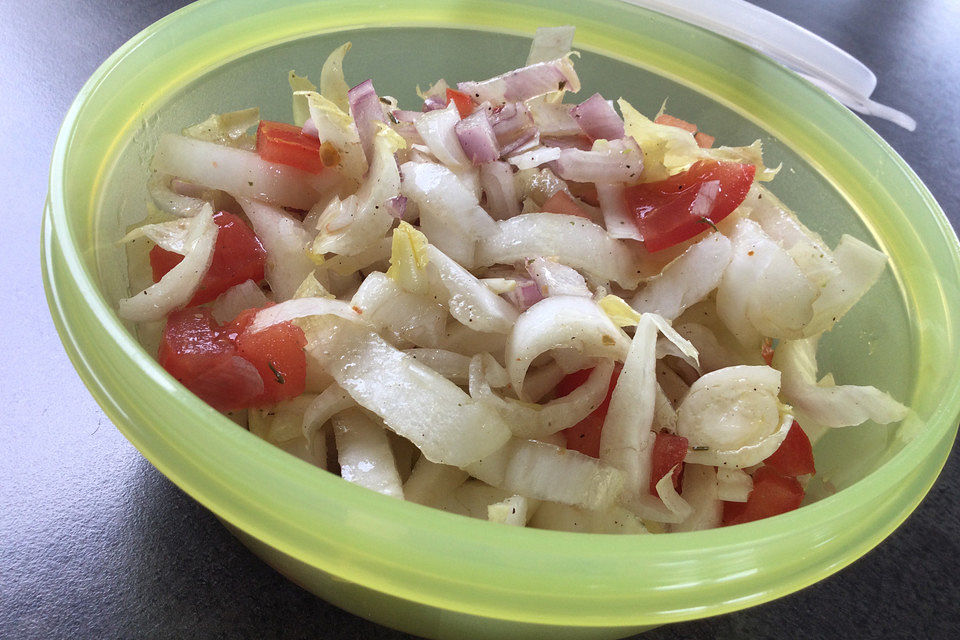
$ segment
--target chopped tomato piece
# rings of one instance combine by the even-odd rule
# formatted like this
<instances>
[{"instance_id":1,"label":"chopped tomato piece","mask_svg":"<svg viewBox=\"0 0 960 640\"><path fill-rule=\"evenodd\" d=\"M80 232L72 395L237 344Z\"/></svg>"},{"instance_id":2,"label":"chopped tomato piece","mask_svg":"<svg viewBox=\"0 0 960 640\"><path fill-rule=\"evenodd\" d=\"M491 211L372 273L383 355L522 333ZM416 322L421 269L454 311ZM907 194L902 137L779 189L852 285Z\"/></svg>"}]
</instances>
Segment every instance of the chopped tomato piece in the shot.
<instances>
[{"instance_id":1,"label":"chopped tomato piece","mask_svg":"<svg viewBox=\"0 0 960 640\"><path fill-rule=\"evenodd\" d=\"M471 98L468 94L449 88L446 91L447 104L453 101L461 118L465 118L473 112L474 106Z\"/></svg>"},{"instance_id":2,"label":"chopped tomato piece","mask_svg":"<svg viewBox=\"0 0 960 640\"><path fill-rule=\"evenodd\" d=\"M797 421L794 420L784 440L776 451L764 460L764 464L784 476L793 477L815 473L814 459L812 451L812 446L804 431Z\"/></svg>"},{"instance_id":3,"label":"chopped tomato piece","mask_svg":"<svg viewBox=\"0 0 960 640\"><path fill-rule=\"evenodd\" d=\"M212 301L228 289L247 280L258 282L263 279L266 260L266 253L259 240L250 228L238 217L230 213L221 211L214 215L214 221L219 228L212 261L197 290L187 306L193 306ZM159 281L165 274L182 261L183 256L156 246L151 250L149 255L154 281Z\"/></svg>"},{"instance_id":4,"label":"chopped tomato piece","mask_svg":"<svg viewBox=\"0 0 960 640\"><path fill-rule=\"evenodd\" d=\"M661 431L656 434L656 438L653 444L651 473L649 483L649 492L653 495L657 495L656 484L673 468L672 480L675 489L679 491L683 462L688 450L688 439Z\"/></svg>"},{"instance_id":5,"label":"chopped tomato piece","mask_svg":"<svg viewBox=\"0 0 960 640\"><path fill-rule=\"evenodd\" d=\"M316 175L321 172L324 168L320 152L321 143L317 138L304 134L300 127L280 122L261 120L258 128L256 140L256 148L257 152L263 160L288 165Z\"/></svg>"},{"instance_id":6,"label":"chopped tomato piece","mask_svg":"<svg viewBox=\"0 0 960 640\"><path fill-rule=\"evenodd\" d=\"M207 403L221 411L228 411L246 407L257 396L263 393L264 385L253 366L237 355L237 348L225 333L221 331L208 309L177 310L170 315L163 331L158 356L159 363L173 376Z\"/></svg>"},{"instance_id":7,"label":"chopped tomato piece","mask_svg":"<svg viewBox=\"0 0 960 640\"><path fill-rule=\"evenodd\" d=\"M715 141L715 137L702 132L698 132L694 134L695 140L700 148L710 148Z\"/></svg>"},{"instance_id":8,"label":"chopped tomato piece","mask_svg":"<svg viewBox=\"0 0 960 640\"><path fill-rule=\"evenodd\" d=\"M571 215L587 218L589 219L589 216L583 208L565 191L559 190L547 199L540 208L542 212Z\"/></svg>"},{"instance_id":9,"label":"chopped tomato piece","mask_svg":"<svg viewBox=\"0 0 960 640\"><path fill-rule=\"evenodd\" d=\"M804 491L799 482L794 478L784 476L767 466L763 466L753 474L753 488L746 503L724 502L723 525L725 526L745 523L785 513L799 507L804 497Z\"/></svg>"},{"instance_id":10,"label":"chopped tomato piece","mask_svg":"<svg viewBox=\"0 0 960 640\"><path fill-rule=\"evenodd\" d=\"M612 375L608 392L603 402L592 413L575 425L562 431L566 439L567 448L595 458L599 458L601 430L608 411L612 393L618 379L621 367L617 366ZM566 396L587 380L593 369L584 369L565 376L557 386L557 393L558 397Z\"/></svg>"},{"instance_id":11,"label":"chopped tomato piece","mask_svg":"<svg viewBox=\"0 0 960 640\"><path fill-rule=\"evenodd\" d=\"M696 133L698 129L697 125L688 122L665 113L662 113L655 118L654 122L658 124L676 127L685 130L692 134Z\"/></svg>"},{"instance_id":12,"label":"chopped tomato piece","mask_svg":"<svg viewBox=\"0 0 960 640\"><path fill-rule=\"evenodd\" d=\"M724 219L743 201L753 181L756 169L754 165L701 159L685 171L658 182L644 183L628 187L625 191L626 204L633 213L647 249L652 252L669 247L694 237Z\"/></svg>"},{"instance_id":13,"label":"chopped tomato piece","mask_svg":"<svg viewBox=\"0 0 960 640\"><path fill-rule=\"evenodd\" d=\"M306 374L306 358L304 350L306 341L303 331L291 323L287 322L274 325L255 333L249 332L249 327L259 309L249 309L240 313L235 320L225 327L225 331L236 344L238 355L253 364L263 380L263 393L253 400L251 406L265 406L300 395L304 391Z\"/></svg>"}]
</instances>

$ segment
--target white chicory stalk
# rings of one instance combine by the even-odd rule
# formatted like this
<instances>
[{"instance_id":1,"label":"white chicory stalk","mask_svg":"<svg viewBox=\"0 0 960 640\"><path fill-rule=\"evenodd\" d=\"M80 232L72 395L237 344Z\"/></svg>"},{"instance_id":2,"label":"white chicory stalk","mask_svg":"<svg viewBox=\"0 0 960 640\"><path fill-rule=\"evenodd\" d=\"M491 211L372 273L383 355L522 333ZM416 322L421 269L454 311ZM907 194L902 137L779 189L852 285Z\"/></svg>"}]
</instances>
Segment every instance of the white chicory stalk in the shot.
<instances>
[{"instance_id":1,"label":"white chicory stalk","mask_svg":"<svg viewBox=\"0 0 960 640\"><path fill-rule=\"evenodd\" d=\"M717 496L720 500L734 502L746 502L753 487L753 481L751 476L741 469L735 468L721 467L717 469L716 477L717 481Z\"/></svg>"},{"instance_id":2,"label":"white chicory stalk","mask_svg":"<svg viewBox=\"0 0 960 640\"><path fill-rule=\"evenodd\" d=\"M192 138L222 145L244 149L251 149L254 141L252 137L245 135L249 129L257 126L260 120L259 109L255 107L247 109L219 114L213 114L204 121L183 130L183 135Z\"/></svg>"},{"instance_id":3,"label":"white chicory stalk","mask_svg":"<svg viewBox=\"0 0 960 640\"><path fill-rule=\"evenodd\" d=\"M392 279L383 273L373 272L363 282L351 300L350 305L373 328L378 331L386 329L398 336L416 345L427 347L437 345L443 335L446 323L446 309L431 298L405 291Z\"/></svg>"},{"instance_id":4,"label":"white chicory stalk","mask_svg":"<svg viewBox=\"0 0 960 640\"><path fill-rule=\"evenodd\" d=\"M530 364L536 357L553 349L574 348L584 355L623 360L629 348L629 339L592 300L578 296L557 296L542 300L520 315L508 338L505 358L512 386L519 397L524 398L522 393L523 381Z\"/></svg>"},{"instance_id":5,"label":"white chicory stalk","mask_svg":"<svg viewBox=\"0 0 960 640\"><path fill-rule=\"evenodd\" d=\"M163 276L160 280L132 297L119 300L118 311L122 318L136 322L143 322L161 320L172 311L188 302L198 287L211 262L218 233L218 228L213 219L212 209L208 204L200 213L188 220L188 229L181 246L184 251L184 259Z\"/></svg>"},{"instance_id":6,"label":"white chicory stalk","mask_svg":"<svg viewBox=\"0 0 960 640\"><path fill-rule=\"evenodd\" d=\"M422 348L406 349L406 353L451 381L461 386L466 385L469 380L469 373L471 358L455 352L441 349Z\"/></svg>"},{"instance_id":7,"label":"white chicory stalk","mask_svg":"<svg viewBox=\"0 0 960 640\"><path fill-rule=\"evenodd\" d=\"M614 366L612 360L601 360L584 383L566 395L543 404L521 401L497 395L490 387L504 387L510 382L506 372L489 354L478 354L472 358L470 365L469 386L471 397L495 407L517 437L539 440L575 425L592 413L603 401L606 396Z\"/></svg>"},{"instance_id":8,"label":"white chicory stalk","mask_svg":"<svg viewBox=\"0 0 960 640\"><path fill-rule=\"evenodd\" d=\"M639 312L654 312L672 322L687 308L703 299L718 286L725 270L731 259L732 249L730 240L720 233L714 232L688 248L683 254L669 264L656 276L646 282L631 302L631 306Z\"/></svg>"},{"instance_id":9,"label":"white chicory stalk","mask_svg":"<svg viewBox=\"0 0 960 640\"><path fill-rule=\"evenodd\" d=\"M156 172L148 181L147 188L152 200L157 207L165 212L178 217L191 217L197 214L207 202L211 202L214 196L213 191L207 190L198 197L177 192L173 187L174 177L168 174Z\"/></svg>"},{"instance_id":10,"label":"white chicory stalk","mask_svg":"<svg viewBox=\"0 0 960 640\"><path fill-rule=\"evenodd\" d=\"M330 252L348 255L354 255L367 249L376 243L387 233L394 221L386 202L399 195L400 185L400 175L394 156L395 152L406 145L404 139L387 127L383 125L373 140L373 155L369 176L357 192L343 200L335 200L329 204L318 220L317 227L319 232L312 246L312 253L320 255Z\"/></svg>"},{"instance_id":11,"label":"white chicory stalk","mask_svg":"<svg viewBox=\"0 0 960 640\"><path fill-rule=\"evenodd\" d=\"M452 168L465 168L471 166L471 161L464 152L457 135L455 127L461 121L455 104L452 100L446 108L433 110L422 114L415 123L415 128L432 154L442 163Z\"/></svg>"},{"instance_id":12,"label":"white chicory stalk","mask_svg":"<svg viewBox=\"0 0 960 640\"><path fill-rule=\"evenodd\" d=\"M426 249L428 260L426 267L428 275L434 283L431 287L435 297L439 295L448 308L453 318L476 331L506 334L510 332L518 316L516 309L505 300L497 295L467 270L434 246L428 245Z\"/></svg>"},{"instance_id":13,"label":"white chicory stalk","mask_svg":"<svg viewBox=\"0 0 960 640\"><path fill-rule=\"evenodd\" d=\"M211 142L165 133L160 139L151 166L155 170L239 196L268 202L275 205L307 210L326 195L337 191L341 185L341 178L336 170L328 170L315 175L290 166L264 161L256 152L224 146Z\"/></svg>"},{"instance_id":14,"label":"white chicory stalk","mask_svg":"<svg viewBox=\"0 0 960 640\"><path fill-rule=\"evenodd\" d=\"M422 455L417 461L403 487L404 496L406 500L429 506L434 506L438 504L466 481L470 477L467 472L453 466L434 463Z\"/></svg>"},{"instance_id":15,"label":"white chicory stalk","mask_svg":"<svg viewBox=\"0 0 960 640\"><path fill-rule=\"evenodd\" d=\"M263 307L269 301L258 284L250 279L240 284L230 288L216 299L211 306L211 312L214 318L222 324L233 320L238 314L247 309Z\"/></svg>"},{"instance_id":16,"label":"white chicory stalk","mask_svg":"<svg viewBox=\"0 0 960 640\"><path fill-rule=\"evenodd\" d=\"M816 337L812 339L784 341L779 344L774 354L773 365L782 371L783 385L782 396L804 414L820 424L833 428L858 425L867 420L872 420L880 425L903 420L908 414L908 409L887 394L871 386L837 385L825 381L817 382Z\"/></svg>"},{"instance_id":17,"label":"white chicory stalk","mask_svg":"<svg viewBox=\"0 0 960 640\"><path fill-rule=\"evenodd\" d=\"M336 161L329 169L334 169L349 179L359 181L368 168L357 130L346 106L341 107L326 96L313 92L303 93L307 100L311 120L318 130L317 137L335 153L330 154Z\"/></svg>"},{"instance_id":18,"label":"white chicory stalk","mask_svg":"<svg viewBox=\"0 0 960 640\"><path fill-rule=\"evenodd\" d=\"M435 462L462 467L499 449L510 437L510 431L495 410L476 402L454 384L408 355L390 345L377 335L359 323L334 319L329 316L320 316L301 323L308 340L308 350L317 358L336 381L361 406L378 415L391 430L414 443L427 458Z\"/></svg>"},{"instance_id":19,"label":"white chicory stalk","mask_svg":"<svg viewBox=\"0 0 960 640\"><path fill-rule=\"evenodd\" d=\"M678 409L677 434L688 439L691 449L686 458L690 462L720 466L748 467L759 463L775 451L786 436L793 418L780 404L778 398L781 380L780 372L770 367L740 365L717 370L700 377L690 388Z\"/></svg>"},{"instance_id":20,"label":"white chicory stalk","mask_svg":"<svg viewBox=\"0 0 960 640\"><path fill-rule=\"evenodd\" d=\"M523 496L515 495L502 501L492 504L488 506L488 521L515 526L525 526L528 519L528 515L532 514L538 501L531 500Z\"/></svg>"},{"instance_id":21,"label":"white chicory stalk","mask_svg":"<svg viewBox=\"0 0 960 640\"><path fill-rule=\"evenodd\" d=\"M263 245L267 255L266 268L266 279L272 291L278 300L285 300L293 297L298 288L308 274L312 273L315 267L307 252L312 236L296 218L280 209L260 202L238 197L237 200L247 215L255 233Z\"/></svg>"},{"instance_id":22,"label":"white chicory stalk","mask_svg":"<svg viewBox=\"0 0 960 640\"><path fill-rule=\"evenodd\" d=\"M471 475L489 484L510 492L541 500L547 500L588 509L602 509L612 506L622 488L623 478L620 472L596 459L576 451L562 449L550 444L530 440L512 439L503 447L486 458L467 467Z\"/></svg>"},{"instance_id":23,"label":"white chicory stalk","mask_svg":"<svg viewBox=\"0 0 960 640\"><path fill-rule=\"evenodd\" d=\"M742 219L737 222L731 239L733 246L731 259L725 270L717 292L717 312L730 330L744 345L759 343L760 335L777 338L802 338L804 328L813 316L813 303L821 293L806 277L790 256L751 219Z\"/></svg>"},{"instance_id":24,"label":"white chicory stalk","mask_svg":"<svg viewBox=\"0 0 960 640\"><path fill-rule=\"evenodd\" d=\"M478 240L497 232L496 223L480 205L474 192L466 187L462 181L449 169L441 165L418 162L406 162L400 168L403 182L402 193L419 206L421 231L426 235L430 242L461 265L468 269L476 267L476 247Z\"/></svg>"},{"instance_id":25,"label":"white chicory stalk","mask_svg":"<svg viewBox=\"0 0 960 640\"><path fill-rule=\"evenodd\" d=\"M621 184L610 184L599 181L596 186L600 208L604 219L604 226L612 238L642 241L643 237L639 230L634 217L627 207L624 193L625 187Z\"/></svg>"},{"instance_id":26,"label":"white chicory stalk","mask_svg":"<svg viewBox=\"0 0 960 640\"><path fill-rule=\"evenodd\" d=\"M684 467L682 486L682 493L691 510L690 515L682 521L672 526L671 531L675 532L694 531L716 528L721 525L723 510L723 504L719 496L718 479L718 472L713 467L693 464L689 464Z\"/></svg>"},{"instance_id":27,"label":"white chicory stalk","mask_svg":"<svg viewBox=\"0 0 960 640\"><path fill-rule=\"evenodd\" d=\"M593 296L583 277L574 269L555 261L539 257L527 264L527 270L536 283L543 297L563 295L590 297Z\"/></svg>"},{"instance_id":28,"label":"white chicory stalk","mask_svg":"<svg viewBox=\"0 0 960 640\"><path fill-rule=\"evenodd\" d=\"M348 481L391 497L403 499L403 491L396 464L386 432L359 409L353 409L334 415L333 422L341 477Z\"/></svg>"},{"instance_id":29,"label":"white chicory stalk","mask_svg":"<svg viewBox=\"0 0 960 640\"><path fill-rule=\"evenodd\" d=\"M301 431L308 440L312 440L315 434L336 414L356 406L356 404L344 390L334 383L330 385L314 398L308 407L304 411L301 423Z\"/></svg>"},{"instance_id":30,"label":"white chicory stalk","mask_svg":"<svg viewBox=\"0 0 960 640\"><path fill-rule=\"evenodd\" d=\"M248 329L252 333L256 333L276 324L313 316L330 315L356 322L360 322L360 316L348 303L334 299L322 297L306 297L291 299L258 311Z\"/></svg>"},{"instance_id":31,"label":"white chicory stalk","mask_svg":"<svg viewBox=\"0 0 960 640\"><path fill-rule=\"evenodd\" d=\"M641 278L641 265L635 249L611 237L601 226L577 216L548 213L530 213L515 216L507 220L496 222L492 233L481 236L477 256L478 267L498 264L511 264L518 261L544 256L556 257L557 261L602 281L611 280L628 289L634 288Z\"/></svg>"}]
</instances>

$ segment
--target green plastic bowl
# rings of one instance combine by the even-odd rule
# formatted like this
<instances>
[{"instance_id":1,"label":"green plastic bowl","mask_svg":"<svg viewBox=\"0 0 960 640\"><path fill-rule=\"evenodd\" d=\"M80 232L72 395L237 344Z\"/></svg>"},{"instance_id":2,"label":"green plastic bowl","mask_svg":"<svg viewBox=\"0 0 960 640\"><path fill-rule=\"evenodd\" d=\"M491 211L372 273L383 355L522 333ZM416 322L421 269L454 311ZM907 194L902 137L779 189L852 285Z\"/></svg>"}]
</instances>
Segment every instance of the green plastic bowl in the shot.
<instances>
[{"instance_id":1,"label":"green plastic bowl","mask_svg":"<svg viewBox=\"0 0 960 640\"><path fill-rule=\"evenodd\" d=\"M570 0L543 6L531 0L392 3L346 0L324 2L239 0L194 4L156 23L113 54L88 81L70 110L56 143L44 222L42 260L49 305L66 349L87 386L116 426L157 468L220 518L253 550L292 579L338 606L382 624L429 637L617 637L654 625L724 613L768 601L820 580L860 557L896 528L929 490L952 447L960 411L960 370L955 366L960 270L957 238L935 200L903 161L857 117L807 83L742 45L619 2ZM441 77L454 80L491 76L521 64L536 26L576 24L584 97L598 90L608 97L624 96L645 113L655 113L666 98L670 111L733 145L763 139L768 164L785 166L772 188L832 244L847 232L880 246L891 258L891 270L826 339L821 365L844 383L875 384L909 404L915 413L900 427L865 426L830 432L817 446L819 477L840 491L797 511L765 521L712 531L646 537L569 534L498 526L392 500L329 475L257 439L199 401L164 372L115 314L116 301L128 293L126 257L116 240L144 215L146 168L158 137L217 112L259 104L266 118L290 120L287 70L317 75L327 52L347 39L355 45L345 64L350 82L372 77L379 91L415 105L414 87Z\"/></svg>"}]
</instances>

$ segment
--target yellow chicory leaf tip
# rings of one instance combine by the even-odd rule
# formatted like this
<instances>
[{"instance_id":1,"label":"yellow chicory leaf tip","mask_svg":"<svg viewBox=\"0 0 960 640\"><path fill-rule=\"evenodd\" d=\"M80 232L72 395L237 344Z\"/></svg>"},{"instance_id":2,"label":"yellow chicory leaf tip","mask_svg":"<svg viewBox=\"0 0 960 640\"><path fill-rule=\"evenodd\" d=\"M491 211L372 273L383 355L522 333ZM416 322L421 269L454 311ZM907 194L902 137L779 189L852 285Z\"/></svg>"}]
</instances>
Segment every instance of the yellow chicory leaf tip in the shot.
<instances>
[{"instance_id":1,"label":"yellow chicory leaf tip","mask_svg":"<svg viewBox=\"0 0 960 640\"><path fill-rule=\"evenodd\" d=\"M632 308L621 298L615 295L609 294L600 300L599 306L618 327L635 326L639 321L641 315Z\"/></svg>"},{"instance_id":2,"label":"yellow chicory leaf tip","mask_svg":"<svg viewBox=\"0 0 960 640\"><path fill-rule=\"evenodd\" d=\"M393 233L391 249L390 266L386 274L406 290L411 291L420 289L425 275L424 270L429 261L427 251L428 241L425 235L407 222L401 221Z\"/></svg>"}]
</instances>

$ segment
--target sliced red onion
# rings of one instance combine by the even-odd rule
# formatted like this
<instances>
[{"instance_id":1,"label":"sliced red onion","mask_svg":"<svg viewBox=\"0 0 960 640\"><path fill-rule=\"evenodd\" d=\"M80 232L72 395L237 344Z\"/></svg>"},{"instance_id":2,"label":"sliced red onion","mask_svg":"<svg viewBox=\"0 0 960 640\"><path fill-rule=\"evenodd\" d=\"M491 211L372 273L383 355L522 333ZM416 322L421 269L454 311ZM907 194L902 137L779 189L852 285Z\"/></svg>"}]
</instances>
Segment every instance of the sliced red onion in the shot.
<instances>
[{"instance_id":1,"label":"sliced red onion","mask_svg":"<svg viewBox=\"0 0 960 640\"><path fill-rule=\"evenodd\" d=\"M310 117L304 123L302 127L302 133L307 136L315 138L319 138L319 133L318 129L316 125Z\"/></svg>"},{"instance_id":2,"label":"sliced red onion","mask_svg":"<svg viewBox=\"0 0 960 640\"><path fill-rule=\"evenodd\" d=\"M625 133L623 121L614 109L612 103L604 99L599 93L595 94L571 110L571 114L585 134L594 139L616 140L624 137Z\"/></svg>"},{"instance_id":3,"label":"sliced red onion","mask_svg":"<svg viewBox=\"0 0 960 640\"><path fill-rule=\"evenodd\" d=\"M642 241L643 237L636 223L636 219L628 208L626 203L623 184L596 183L596 187L600 208L603 216L605 228L611 237L619 239L628 239Z\"/></svg>"},{"instance_id":4,"label":"sliced red onion","mask_svg":"<svg viewBox=\"0 0 960 640\"><path fill-rule=\"evenodd\" d=\"M515 278L517 285L515 289L503 295L517 307L518 311L522 312L529 308L544 298L537 283L533 279L527 278Z\"/></svg>"},{"instance_id":5,"label":"sliced red onion","mask_svg":"<svg viewBox=\"0 0 960 640\"><path fill-rule=\"evenodd\" d=\"M619 140L595 142L591 151L583 151L576 149L564 149L556 163L556 172L561 178L580 182L625 183L635 182L643 169L643 155L633 138L624 138Z\"/></svg>"},{"instance_id":6,"label":"sliced red onion","mask_svg":"<svg viewBox=\"0 0 960 640\"><path fill-rule=\"evenodd\" d=\"M369 79L348 90L348 98L351 114L355 122L365 156L370 164L373 152L373 139L377 131L376 121L385 122L380 101L373 86L373 82Z\"/></svg>"},{"instance_id":7,"label":"sliced red onion","mask_svg":"<svg viewBox=\"0 0 960 640\"><path fill-rule=\"evenodd\" d=\"M575 92L580 88L579 80L571 62L566 56L554 60L533 64L484 81L458 83L459 90L470 95L474 102L488 101L495 104L513 101L521 101L554 91L566 89Z\"/></svg>"},{"instance_id":8,"label":"sliced red onion","mask_svg":"<svg viewBox=\"0 0 960 640\"><path fill-rule=\"evenodd\" d=\"M538 138L539 132L536 126L528 108L521 102L506 104L494 111L490 118L493 130L500 148L501 155L506 156L534 140Z\"/></svg>"},{"instance_id":9,"label":"sliced red onion","mask_svg":"<svg viewBox=\"0 0 960 640\"><path fill-rule=\"evenodd\" d=\"M520 211L520 200L514 179L513 169L506 162L494 161L480 166L479 173L479 179L481 188L486 198L486 209L494 219L501 220L517 215Z\"/></svg>"},{"instance_id":10,"label":"sliced red onion","mask_svg":"<svg viewBox=\"0 0 960 640\"><path fill-rule=\"evenodd\" d=\"M402 219L406 210L407 200L406 196L400 195L385 201L385 205L389 213L396 219Z\"/></svg>"},{"instance_id":11,"label":"sliced red onion","mask_svg":"<svg viewBox=\"0 0 960 640\"><path fill-rule=\"evenodd\" d=\"M474 165L481 165L497 160L500 154L499 148L495 134L485 109L478 109L470 115L456 123L454 129L463 151Z\"/></svg>"},{"instance_id":12,"label":"sliced red onion","mask_svg":"<svg viewBox=\"0 0 960 640\"><path fill-rule=\"evenodd\" d=\"M417 118L421 115L421 112L412 111L408 110L402 110L398 109L392 111L392 115L400 122L407 122L411 123L416 122Z\"/></svg>"},{"instance_id":13,"label":"sliced red onion","mask_svg":"<svg viewBox=\"0 0 960 640\"><path fill-rule=\"evenodd\" d=\"M461 120L455 104L451 103L449 107L420 114L415 124L417 130L423 139L429 150L441 163L448 166L458 168L470 166L470 161L464 153L455 131L456 124Z\"/></svg>"},{"instance_id":14,"label":"sliced red onion","mask_svg":"<svg viewBox=\"0 0 960 640\"><path fill-rule=\"evenodd\" d=\"M418 93L424 101L421 112L426 112L447 107L448 100L446 96L448 85L444 79L440 79L428 88L426 92L420 93L418 88Z\"/></svg>"}]
</instances>

